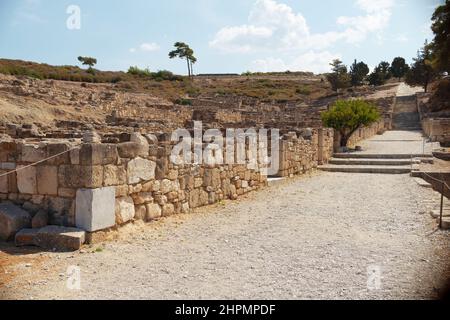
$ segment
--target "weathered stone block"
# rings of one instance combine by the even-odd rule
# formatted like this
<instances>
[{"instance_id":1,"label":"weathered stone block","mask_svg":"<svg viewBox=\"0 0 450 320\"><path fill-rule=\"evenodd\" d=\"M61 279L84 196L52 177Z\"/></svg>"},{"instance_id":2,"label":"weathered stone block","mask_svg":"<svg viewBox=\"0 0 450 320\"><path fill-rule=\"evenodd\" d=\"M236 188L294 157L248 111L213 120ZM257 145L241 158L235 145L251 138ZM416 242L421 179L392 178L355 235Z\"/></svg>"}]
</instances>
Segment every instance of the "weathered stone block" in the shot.
<instances>
[{"instance_id":1,"label":"weathered stone block","mask_svg":"<svg viewBox=\"0 0 450 320\"><path fill-rule=\"evenodd\" d=\"M121 198L117 198L115 201L116 205L115 206L115 220L118 225L123 224L131 220L135 217L135 208L133 200L131 197L123 197Z\"/></svg>"},{"instance_id":2,"label":"weathered stone block","mask_svg":"<svg viewBox=\"0 0 450 320\"><path fill-rule=\"evenodd\" d=\"M140 158L136 158L128 162L127 170L128 178L128 184L134 184L143 181L151 180L155 178L155 172L156 166L155 162Z\"/></svg>"},{"instance_id":3,"label":"weathered stone block","mask_svg":"<svg viewBox=\"0 0 450 320\"><path fill-rule=\"evenodd\" d=\"M133 194L132 197L135 205L140 205L154 201L153 200L152 193L148 192L139 192L141 193Z\"/></svg>"},{"instance_id":4,"label":"weathered stone block","mask_svg":"<svg viewBox=\"0 0 450 320\"><path fill-rule=\"evenodd\" d=\"M32 166L33 167L18 166L17 176L17 180L18 188L19 192L23 194L37 194L37 186L36 171L36 167Z\"/></svg>"},{"instance_id":5,"label":"weathered stone block","mask_svg":"<svg viewBox=\"0 0 450 320\"><path fill-rule=\"evenodd\" d=\"M46 155L46 150L45 146L33 145L22 145L21 156L21 161L24 162L28 162L32 163L40 161L45 159L47 154Z\"/></svg>"},{"instance_id":6,"label":"weathered stone block","mask_svg":"<svg viewBox=\"0 0 450 320\"><path fill-rule=\"evenodd\" d=\"M71 145L68 143L51 143L47 145L47 157L53 157L45 162L45 164L59 165L64 164L70 164L71 158L70 160L70 155L67 151L71 149Z\"/></svg>"},{"instance_id":7,"label":"weathered stone block","mask_svg":"<svg viewBox=\"0 0 450 320\"><path fill-rule=\"evenodd\" d=\"M137 205L139 206L135 206L135 219L138 220L146 220L147 210L145 205Z\"/></svg>"},{"instance_id":8,"label":"weathered stone block","mask_svg":"<svg viewBox=\"0 0 450 320\"><path fill-rule=\"evenodd\" d=\"M175 212L175 208L173 204L167 203L169 204L165 204L162 209L162 215L166 217L174 214Z\"/></svg>"},{"instance_id":9,"label":"weathered stone block","mask_svg":"<svg viewBox=\"0 0 450 320\"><path fill-rule=\"evenodd\" d=\"M20 247L21 246L35 246L36 244L36 237L39 230L37 229L21 229L15 236L15 245Z\"/></svg>"},{"instance_id":10,"label":"weathered stone block","mask_svg":"<svg viewBox=\"0 0 450 320\"><path fill-rule=\"evenodd\" d=\"M146 138L140 134L138 133L132 133L130 137L130 141L136 143L138 143L140 147L139 146L139 151L138 155L142 157L148 157L149 153L149 144Z\"/></svg>"},{"instance_id":11,"label":"weathered stone block","mask_svg":"<svg viewBox=\"0 0 450 320\"><path fill-rule=\"evenodd\" d=\"M118 157L118 153L116 145L112 144L82 144L79 154L80 162L81 165L97 165L116 164Z\"/></svg>"},{"instance_id":12,"label":"weathered stone block","mask_svg":"<svg viewBox=\"0 0 450 320\"><path fill-rule=\"evenodd\" d=\"M8 193L8 176L6 175L2 176L3 173L4 175L7 171L0 170L0 193Z\"/></svg>"},{"instance_id":13,"label":"weathered stone block","mask_svg":"<svg viewBox=\"0 0 450 320\"><path fill-rule=\"evenodd\" d=\"M85 241L85 231L75 228L69 228L54 226L47 226L39 230L35 238L35 244L40 247L50 250L56 249L58 251L72 251L79 250Z\"/></svg>"},{"instance_id":14,"label":"weathered stone block","mask_svg":"<svg viewBox=\"0 0 450 320\"><path fill-rule=\"evenodd\" d=\"M60 187L67 188L98 188L102 187L103 183L103 166L86 166L64 165L60 165L58 172L58 183Z\"/></svg>"},{"instance_id":15,"label":"weathered stone block","mask_svg":"<svg viewBox=\"0 0 450 320\"><path fill-rule=\"evenodd\" d=\"M117 145L117 147L118 153L121 158L125 158L130 159L137 157L141 151L141 146L139 143L133 142L125 142Z\"/></svg>"},{"instance_id":16,"label":"weathered stone block","mask_svg":"<svg viewBox=\"0 0 450 320\"><path fill-rule=\"evenodd\" d=\"M37 228L41 228L47 226L48 224L49 217L47 212L43 210L39 210L33 218L32 221L32 227L33 229Z\"/></svg>"},{"instance_id":17,"label":"weathered stone block","mask_svg":"<svg viewBox=\"0 0 450 320\"><path fill-rule=\"evenodd\" d=\"M160 218L162 216L162 212L161 208L158 204L154 203L150 204L147 204L146 207L147 210L146 221L148 221Z\"/></svg>"},{"instance_id":18,"label":"weathered stone block","mask_svg":"<svg viewBox=\"0 0 450 320\"><path fill-rule=\"evenodd\" d=\"M57 195L58 191L58 170L56 166L37 166L36 169L37 185L38 193L42 195Z\"/></svg>"},{"instance_id":19,"label":"weathered stone block","mask_svg":"<svg viewBox=\"0 0 450 320\"><path fill-rule=\"evenodd\" d=\"M126 171L124 166L108 165L106 165L103 170L104 174L104 178L103 178L105 187L106 186L121 185L126 183L127 179L127 176Z\"/></svg>"},{"instance_id":20,"label":"weathered stone block","mask_svg":"<svg viewBox=\"0 0 450 320\"><path fill-rule=\"evenodd\" d=\"M104 187L106 188L90 189L81 189L77 191L76 198L76 204L75 221L77 227L87 231L92 232L104 229L109 228L115 225L116 218L115 215L115 187Z\"/></svg>"},{"instance_id":21,"label":"weathered stone block","mask_svg":"<svg viewBox=\"0 0 450 320\"><path fill-rule=\"evenodd\" d=\"M58 191L58 195L59 197L68 198L75 198L76 196L76 191L75 189L67 188L59 188Z\"/></svg>"},{"instance_id":22,"label":"weathered stone block","mask_svg":"<svg viewBox=\"0 0 450 320\"><path fill-rule=\"evenodd\" d=\"M24 228L29 228L31 225L31 217L28 212L10 203L2 203L0 206L0 239L5 241L13 238L18 231Z\"/></svg>"}]
</instances>

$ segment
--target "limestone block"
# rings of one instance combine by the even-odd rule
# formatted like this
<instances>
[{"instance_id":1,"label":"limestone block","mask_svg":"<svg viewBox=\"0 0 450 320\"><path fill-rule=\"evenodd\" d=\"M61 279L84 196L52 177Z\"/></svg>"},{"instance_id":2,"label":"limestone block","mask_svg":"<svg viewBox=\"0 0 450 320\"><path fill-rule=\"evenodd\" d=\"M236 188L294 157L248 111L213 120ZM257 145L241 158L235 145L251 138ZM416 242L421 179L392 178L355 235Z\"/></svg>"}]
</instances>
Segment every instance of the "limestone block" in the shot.
<instances>
[{"instance_id":1,"label":"limestone block","mask_svg":"<svg viewBox=\"0 0 450 320\"><path fill-rule=\"evenodd\" d=\"M165 204L162 209L162 216L166 217L174 214L175 212L175 208L173 204L167 203L169 204Z\"/></svg>"},{"instance_id":2,"label":"limestone block","mask_svg":"<svg viewBox=\"0 0 450 320\"><path fill-rule=\"evenodd\" d=\"M134 158L138 156L141 150L141 146L139 143L133 142L125 142L117 145L117 147L118 153L121 158L125 158L130 159Z\"/></svg>"},{"instance_id":3,"label":"limestone block","mask_svg":"<svg viewBox=\"0 0 450 320\"><path fill-rule=\"evenodd\" d=\"M58 172L58 183L60 187L67 188L98 188L102 187L103 183L103 166L87 166L65 165L60 165Z\"/></svg>"},{"instance_id":4,"label":"limestone block","mask_svg":"<svg viewBox=\"0 0 450 320\"><path fill-rule=\"evenodd\" d=\"M21 152L21 158L22 162L27 162L32 163L40 161L45 159L46 157L46 151L45 147L37 145L22 145Z\"/></svg>"},{"instance_id":5,"label":"limestone block","mask_svg":"<svg viewBox=\"0 0 450 320\"><path fill-rule=\"evenodd\" d=\"M107 164L104 168L103 173L104 174L103 181L104 185L106 186L121 185L126 183L126 171L124 166L108 165Z\"/></svg>"},{"instance_id":6,"label":"limestone block","mask_svg":"<svg viewBox=\"0 0 450 320\"><path fill-rule=\"evenodd\" d=\"M58 191L58 195L59 197L68 198L75 198L76 196L76 191L75 189L67 188L59 188Z\"/></svg>"},{"instance_id":7,"label":"limestone block","mask_svg":"<svg viewBox=\"0 0 450 320\"><path fill-rule=\"evenodd\" d=\"M186 214L190 212L190 209L189 204L190 203L186 202L182 204L182 213Z\"/></svg>"},{"instance_id":8,"label":"limestone block","mask_svg":"<svg viewBox=\"0 0 450 320\"><path fill-rule=\"evenodd\" d=\"M161 193L166 194L172 191L172 181L167 179L165 179L161 181L161 184L160 189Z\"/></svg>"},{"instance_id":9,"label":"limestone block","mask_svg":"<svg viewBox=\"0 0 450 320\"><path fill-rule=\"evenodd\" d=\"M135 208L133 200L131 197L123 197L121 198L117 198L115 201L116 204L115 209L115 219L117 224L123 224L131 220L135 217Z\"/></svg>"},{"instance_id":10,"label":"limestone block","mask_svg":"<svg viewBox=\"0 0 450 320\"><path fill-rule=\"evenodd\" d=\"M151 180L155 178L155 172L156 166L155 162L144 159L138 157L138 158L132 160L128 162L127 170L128 178L128 184L135 184L144 181Z\"/></svg>"},{"instance_id":11,"label":"limestone block","mask_svg":"<svg viewBox=\"0 0 450 320\"><path fill-rule=\"evenodd\" d=\"M37 234L39 230L37 229L21 229L15 236L15 245L19 247L22 246L32 246L36 245L36 241L35 241Z\"/></svg>"},{"instance_id":12,"label":"limestone block","mask_svg":"<svg viewBox=\"0 0 450 320\"><path fill-rule=\"evenodd\" d=\"M152 203L146 205L147 212L146 221L148 221L160 218L162 216L162 212L161 208L158 204L154 203Z\"/></svg>"},{"instance_id":13,"label":"limestone block","mask_svg":"<svg viewBox=\"0 0 450 320\"><path fill-rule=\"evenodd\" d=\"M24 228L29 228L31 225L31 217L28 212L10 203L0 203L0 239L5 241L13 238L18 231Z\"/></svg>"},{"instance_id":14,"label":"limestone block","mask_svg":"<svg viewBox=\"0 0 450 320\"><path fill-rule=\"evenodd\" d=\"M6 173L7 171L0 170L0 193L8 193L9 186L8 183L8 175L2 176L1 175Z\"/></svg>"},{"instance_id":15,"label":"limestone block","mask_svg":"<svg viewBox=\"0 0 450 320\"><path fill-rule=\"evenodd\" d=\"M47 226L48 224L49 217L47 212L43 210L39 210L33 218L32 221L32 227L33 229L37 228L41 228Z\"/></svg>"},{"instance_id":16,"label":"limestone block","mask_svg":"<svg viewBox=\"0 0 450 320\"><path fill-rule=\"evenodd\" d=\"M69 154L70 158L70 161L72 165L79 165L80 163L80 149L73 149L75 150L71 150Z\"/></svg>"},{"instance_id":17,"label":"limestone block","mask_svg":"<svg viewBox=\"0 0 450 320\"><path fill-rule=\"evenodd\" d=\"M83 144L79 152L80 165L97 165L116 164L118 159L118 153L116 145L112 144Z\"/></svg>"},{"instance_id":18,"label":"limestone block","mask_svg":"<svg viewBox=\"0 0 450 320\"><path fill-rule=\"evenodd\" d=\"M133 194L132 197L135 205L141 205L147 203L149 203L153 201L152 193L148 192L139 192L141 193Z\"/></svg>"},{"instance_id":19,"label":"limestone block","mask_svg":"<svg viewBox=\"0 0 450 320\"><path fill-rule=\"evenodd\" d=\"M138 133L132 133L130 137L130 141L139 144L139 148L138 155L141 157L148 157L149 153L149 144L146 138L140 134Z\"/></svg>"},{"instance_id":20,"label":"limestone block","mask_svg":"<svg viewBox=\"0 0 450 320\"><path fill-rule=\"evenodd\" d=\"M115 217L115 187L104 187L106 188L90 189L81 189L77 191L76 200L76 211L75 216L76 226L89 232L92 232L104 229L109 228L115 225L116 218Z\"/></svg>"},{"instance_id":21,"label":"limestone block","mask_svg":"<svg viewBox=\"0 0 450 320\"><path fill-rule=\"evenodd\" d=\"M71 163L71 159L70 155L67 151L71 149L71 145L68 143L51 143L47 145L47 157L54 157L46 161L45 164L58 165L65 164L69 164Z\"/></svg>"},{"instance_id":22,"label":"limestone block","mask_svg":"<svg viewBox=\"0 0 450 320\"><path fill-rule=\"evenodd\" d=\"M116 191L116 197L123 197L128 195L128 185L120 185L122 186L117 186L115 187Z\"/></svg>"},{"instance_id":23,"label":"limestone block","mask_svg":"<svg viewBox=\"0 0 450 320\"><path fill-rule=\"evenodd\" d=\"M48 226L40 229L35 237L35 244L40 247L51 250L55 249L59 251L72 251L79 250L84 243L86 235L85 231L75 228L68 228L56 226Z\"/></svg>"},{"instance_id":24,"label":"limestone block","mask_svg":"<svg viewBox=\"0 0 450 320\"><path fill-rule=\"evenodd\" d=\"M145 220L147 215L147 210L145 205L137 205L139 206L135 206L135 219L138 220Z\"/></svg>"},{"instance_id":25,"label":"limestone block","mask_svg":"<svg viewBox=\"0 0 450 320\"><path fill-rule=\"evenodd\" d=\"M38 194L45 195L58 195L58 171L56 166L37 166L36 169L37 184Z\"/></svg>"},{"instance_id":26,"label":"limestone block","mask_svg":"<svg viewBox=\"0 0 450 320\"><path fill-rule=\"evenodd\" d=\"M18 188L19 192L23 194L37 194L37 186L36 171L36 167L33 166L24 168L26 166L18 166L17 176L17 180Z\"/></svg>"}]
</instances>

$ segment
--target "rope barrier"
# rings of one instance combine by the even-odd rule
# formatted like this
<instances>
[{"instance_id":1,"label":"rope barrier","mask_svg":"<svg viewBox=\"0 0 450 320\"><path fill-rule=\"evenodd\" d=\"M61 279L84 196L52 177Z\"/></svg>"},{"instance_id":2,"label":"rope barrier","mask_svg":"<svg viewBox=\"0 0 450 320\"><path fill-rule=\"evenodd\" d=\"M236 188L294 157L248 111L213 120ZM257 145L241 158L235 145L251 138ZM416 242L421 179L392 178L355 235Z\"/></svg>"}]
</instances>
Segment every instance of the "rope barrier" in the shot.
<instances>
[{"instance_id":1,"label":"rope barrier","mask_svg":"<svg viewBox=\"0 0 450 320\"><path fill-rule=\"evenodd\" d=\"M72 151L78 148L82 144L79 144L70 149L47 158L33 163L7 172L2 174L0 174L0 178L19 171L24 170L28 168L39 164L60 156L64 154Z\"/></svg>"}]
</instances>

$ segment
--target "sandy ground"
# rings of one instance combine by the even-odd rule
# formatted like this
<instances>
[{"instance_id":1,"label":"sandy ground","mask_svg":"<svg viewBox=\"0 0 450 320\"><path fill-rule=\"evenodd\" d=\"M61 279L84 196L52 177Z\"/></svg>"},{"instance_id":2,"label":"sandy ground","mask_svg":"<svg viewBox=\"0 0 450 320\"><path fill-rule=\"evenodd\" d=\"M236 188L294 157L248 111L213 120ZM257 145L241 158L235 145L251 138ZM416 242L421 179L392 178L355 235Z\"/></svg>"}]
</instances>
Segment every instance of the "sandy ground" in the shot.
<instances>
[{"instance_id":1,"label":"sandy ground","mask_svg":"<svg viewBox=\"0 0 450 320\"><path fill-rule=\"evenodd\" d=\"M437 224L426 212L438 206L438 195L430 189L421 188L407 175L376 175L333 173L317 173L312 177L296 178L247 196L245 199L199 210L193 214L170 217L147 225L130 225L122 231L121 238L116 241L86 248L80 253L49 253L28 255L41 260L32 264L6 267L7 271L17 273L16 278L3 285L0 291L4 298L35 299L230 299L411 299L435 299L450 275L448 268L450 255L448 232L436 230ZM80 270L80 291L67 286L69 266L78 266Z\"/></svg>"}]
</instances>

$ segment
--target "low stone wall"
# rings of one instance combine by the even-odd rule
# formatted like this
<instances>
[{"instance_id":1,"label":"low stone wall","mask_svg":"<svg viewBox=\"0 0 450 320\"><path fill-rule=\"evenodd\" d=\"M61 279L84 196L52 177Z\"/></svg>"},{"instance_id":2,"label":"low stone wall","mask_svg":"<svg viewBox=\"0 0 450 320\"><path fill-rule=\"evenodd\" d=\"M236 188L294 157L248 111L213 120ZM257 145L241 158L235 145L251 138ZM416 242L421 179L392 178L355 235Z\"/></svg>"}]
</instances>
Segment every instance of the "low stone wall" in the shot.
<instances>
[{"instance_id":1,"label":"low stone wall","mask_svg":"<svg viewBox=\"0 0 450 320\"><path fill-rule=\"evenodd\" d=\"M236 199L242 195L267 185L267 176L260 171L263 166L260 162L254 167L246 165L218 165L196 164L174 165L170 158L175 142L171 142L167 135L163 135L156 140L154 136L132 133L127 141L115 144L95 142L89 143L74 139L70 141L54 140L9 140L0 143L0 175L10 173L0 177L0 201L10 201L20 206L33 216L42 211L48 212L48 224L71 227L77 227L91 233L119 226L132 220L142 220L147 221L179 213L188 213L191 209L215 203L225 199ZM331 157L332 151L333 129L307 129L298 134L292 133L282 136L280 146L280 176L291 176L305 173ZM246 156L249 157L249 142L247 142Z\"/></svg>"},{"instance_id":2,"label":"low stone wall","mask_svg":"<svg viewBox=\"0 0 450 320\"><path fill-rule=\"evenodd\" d=\"M331 157L333 152L333 129L306 129L299 134L292 132L283 136L280 145L280 169L278 175L281 177L288 177L305 173L315 168L320 164L327 163Z\"/></svg>"},{"instance_id":3,"label":"low stone wall","mask_svg":"<svg viewBox=\"0 0 450 320\"><path fill-rule=\"evenodd\" d=\"M358 143L362 141L370 138L378 134L382 134L389 128L390 124L390 118L386 118L378 121L370 126L361 128L356 131L351 137L348 142L348 147L352 148L353 147L357 146ZM335 132L334 139L334 148L336 152L340 147L340 140L341 136L340 136L339 132Z\"/></svg>"},{"instance_id":4,"label":"low stone wall","mask_svg":"<svg viewBox=\"0 0 450 320\"><path fill-rule=\"evenodd\" d=\"M450 118L422 118L422 127L424 132L426 136L430 138L432 142L440 142L444 146L450 146Z\"/></svg>"}]
</instances>

